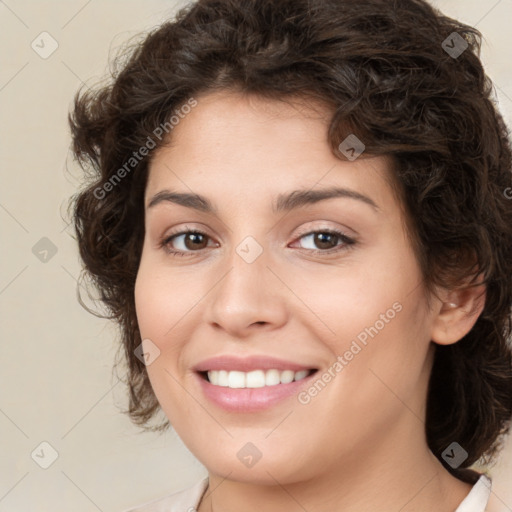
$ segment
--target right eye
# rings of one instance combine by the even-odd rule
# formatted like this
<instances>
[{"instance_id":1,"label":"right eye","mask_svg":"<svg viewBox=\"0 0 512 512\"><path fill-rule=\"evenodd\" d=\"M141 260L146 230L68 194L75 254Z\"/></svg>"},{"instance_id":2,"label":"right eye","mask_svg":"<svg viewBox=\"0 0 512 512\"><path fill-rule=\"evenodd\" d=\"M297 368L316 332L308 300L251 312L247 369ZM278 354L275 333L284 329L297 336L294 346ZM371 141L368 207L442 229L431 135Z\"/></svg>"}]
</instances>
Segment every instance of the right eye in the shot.
<instances>
[{"instance_id":1,"label":"right eye","mask_svg":"<svg viewBox=\"0 0 512 512\"><path fill-rule=\"evenodd\" d=\"M164 237L159 244L167 253L177 256L183 256L188 253L193 252L197 252L202 249L206 248L207 242L209 238L207 234L197 230L188 230L184 231L181 231ZM179 245L178 249L176 249L175 245Z\"/></svg>"}]
</instances>

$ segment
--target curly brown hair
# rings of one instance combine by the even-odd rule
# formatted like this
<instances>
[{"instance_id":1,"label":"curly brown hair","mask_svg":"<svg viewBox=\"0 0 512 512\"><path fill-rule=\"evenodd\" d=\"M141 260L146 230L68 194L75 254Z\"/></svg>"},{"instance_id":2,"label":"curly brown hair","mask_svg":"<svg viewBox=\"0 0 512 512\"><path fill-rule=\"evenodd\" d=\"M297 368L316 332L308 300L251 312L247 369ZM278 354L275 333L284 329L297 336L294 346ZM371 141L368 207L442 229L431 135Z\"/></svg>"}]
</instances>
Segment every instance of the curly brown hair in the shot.
<instances>
[{"instance_id":1,"label":"curly brown hair","mask_svg":"<svg viewBox=\"0 0 512 512\"><path fill-rule=\"evenodd\" d=\"M133 353L141 342L134 302L134 290L144 235L143 196L151 157L173 134L160 138L158 130L192 98L217 90L235 90L279 101L297 95L330 105L332 112L328 136L332 152L343 160L338 146L350 132L365 142L367 155L389 155L393 162L393 185L405 214L409 234L429 293L437 286L456 287L479 274L486 285L486 305L471 331L454 345L437 346L427 399L426 432L429 448L444 463L441 453L454 440L470 454L462 466L466 468L479 459L489 462L498 451L512 415L512 362L510 342L512 327L512 201L506 191L511 191L511 148L506 126L493 101L493 87L480 62L481 34L475 29L443 15L422 0L314 0L200 0L182 9L174 20L163 23L117 59L110 83L77 93L70 119L74 154L91 180L70 202L84 271L98 291L110 317L120 325L128 376L129 413L135 424L156 429L147 425L159 408L143 363Z\"/></svg>"}]
</instances>

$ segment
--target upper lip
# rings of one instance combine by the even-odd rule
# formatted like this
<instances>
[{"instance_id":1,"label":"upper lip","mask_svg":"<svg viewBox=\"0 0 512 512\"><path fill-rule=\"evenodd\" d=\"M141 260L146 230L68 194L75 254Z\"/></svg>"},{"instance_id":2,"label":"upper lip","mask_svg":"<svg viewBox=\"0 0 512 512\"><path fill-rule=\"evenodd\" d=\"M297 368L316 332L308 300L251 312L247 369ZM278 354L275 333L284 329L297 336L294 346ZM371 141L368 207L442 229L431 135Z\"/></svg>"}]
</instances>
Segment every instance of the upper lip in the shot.
<instances>
[{"instance_id":1,"label":"upper lip","mask_svg":"<svg viewBox=\"0 0 512 512\"><path fill-rule=\"evenodd\" d=\"M315 369L311 366L307 366L294 362L262 355L242 358L229 355L220 355L202 361L192 368L194 371L203 372L215 370L238 371L248 372L254 370L265 370L276 369L282 371L287 370L298 371Z\"/></svg>"}]
</instances>

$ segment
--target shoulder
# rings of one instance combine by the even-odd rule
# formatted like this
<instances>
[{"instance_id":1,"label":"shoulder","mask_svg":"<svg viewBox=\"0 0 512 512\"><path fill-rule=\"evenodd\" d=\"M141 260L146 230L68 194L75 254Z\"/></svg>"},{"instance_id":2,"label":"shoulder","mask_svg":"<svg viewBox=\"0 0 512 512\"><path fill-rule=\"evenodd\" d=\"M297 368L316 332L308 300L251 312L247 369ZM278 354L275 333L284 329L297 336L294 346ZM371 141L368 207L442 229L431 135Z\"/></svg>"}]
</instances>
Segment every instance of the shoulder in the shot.
<instances>
[{"instance_id":1,"label":"shoulder","mask_svg":"<svg viewBox=\"0 0 512 512\"><path fill-rule=\"evenodd\" d=\"M165 497L150 502L125 511L126 512L195 512L204 493L208 486L208 477L205 478L193 485L193 486Z\"/></svg>"},{"instance_id":2,"label":"shoulder","mask_svg":"<svg viewBox=\"0 0 512 512\"><path fill-rule=\"evenodd\" d=\"M470 492L460 505L455 512L504 512L510 509L504 507L503 503L496 499L496 497L492 491L492 483L490 478L486 474L481 474L476 482L473 486Z\"/></svg>"}]
</instances>

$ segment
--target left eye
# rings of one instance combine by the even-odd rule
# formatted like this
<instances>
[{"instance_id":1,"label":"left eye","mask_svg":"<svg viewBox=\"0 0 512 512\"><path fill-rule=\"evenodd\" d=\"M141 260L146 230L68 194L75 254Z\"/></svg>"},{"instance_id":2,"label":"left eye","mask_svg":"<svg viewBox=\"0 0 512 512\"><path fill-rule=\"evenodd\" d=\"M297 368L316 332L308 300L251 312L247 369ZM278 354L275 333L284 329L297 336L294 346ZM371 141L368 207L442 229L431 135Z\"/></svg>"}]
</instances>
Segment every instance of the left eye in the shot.
<instances>
[{"instance_id":1,"label":"left eye","mask_svg":"<svg viewBox=\"0 0 512 512\"><path fill-rule=\"evenodd\" d=\"M162 240L161 245L170 255L181 256L193 252L197 252L207 247L209 236L203 232L197 231L186 231L171 235ZM307 233L300 236L297 240L308 240L310 245L315 245L318 247L301 247L308 249L312 252L318 253L320 252L324 253L344 249L356 242L343 233L335 230L320 230ZM176 243L179 239L180 243Z\"/></svg>"},{"instance_id":2,"label":"left eye","mask_svg":"<svg viewBox=\"0 0 512 512\"><path fill-rule=\"evenodd\" d=\"M309 241L310 247L304 247L316 252L325 252L331 249L342 246L350 245L354 243L354 241L341 232L333 230L323 230L319 231L315 231L302 235L298 240L304 239ZM341 244L336 242L341 240ZM317 246L312 248L311 245Z\"/></svg>"}]
</instances>

